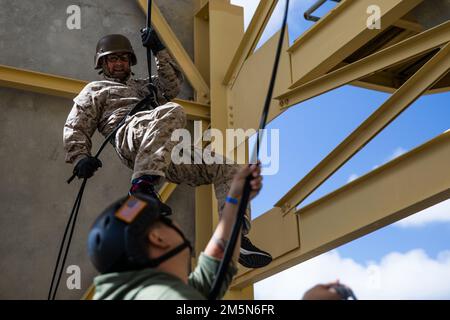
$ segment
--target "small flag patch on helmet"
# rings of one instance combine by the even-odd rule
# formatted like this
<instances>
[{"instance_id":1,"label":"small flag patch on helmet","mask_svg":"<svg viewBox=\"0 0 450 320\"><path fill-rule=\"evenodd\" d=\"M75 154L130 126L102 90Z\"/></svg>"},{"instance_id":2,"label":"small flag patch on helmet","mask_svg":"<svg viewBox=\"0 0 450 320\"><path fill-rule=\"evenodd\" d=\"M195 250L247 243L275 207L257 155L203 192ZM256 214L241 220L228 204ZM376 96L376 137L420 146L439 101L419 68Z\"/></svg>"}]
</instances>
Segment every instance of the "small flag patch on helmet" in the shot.
<instances>
[{"instance_id":1,"label":"small flag patch on helmet","mask_svg":"<svg viewBox=\"0 0 450 320\"><path fill-rule=\"evenodd\" d=\"M116 217L121 220L129 224L133 222L138 215L146 206L146 202L140 200L135 197L131 196L127 200L122 206L115 214Z\"/></svg>"}]
</instances>

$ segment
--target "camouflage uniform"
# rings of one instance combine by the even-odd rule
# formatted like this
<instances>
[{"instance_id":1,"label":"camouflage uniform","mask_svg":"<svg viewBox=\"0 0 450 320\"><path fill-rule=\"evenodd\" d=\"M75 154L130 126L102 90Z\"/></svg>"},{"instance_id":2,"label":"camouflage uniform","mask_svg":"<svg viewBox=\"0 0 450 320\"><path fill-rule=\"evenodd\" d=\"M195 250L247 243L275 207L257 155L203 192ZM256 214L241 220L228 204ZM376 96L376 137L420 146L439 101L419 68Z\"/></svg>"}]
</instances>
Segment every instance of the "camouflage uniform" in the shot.
<instances>
[{"instance_id":1,"label":"camouflage uniform","mask_svg":"<svg viewBox=\"0 0 450 320\"><path fill-rule=\"evenodd\" d=\"M239 169L239 165L201 164L184 164L176 165L171 162L171 152L177 141L171 141L172 132L177 129L184 128L186 124L186 114L181 106L169 101L176 97L179 92L183 77L180 68L165 49L156 54L156 60L158 75L152 77L153 82L157 89L158 108L139 112L127 118L116 134L114 142L115 149L122 162L133 170L132 180L143 175L156 175L164 177L169 181L177 184L184 183L193 186L214 183L220 213L222 208L234 174ZM66 152L66 162L73 163L90 154L92 145L91 138L97 128L104 137L112 132L133 107L149 93L147 86L148 80L140 79L129 79L124 83L105 76L105 80L92 82L87 85L74 100L74 104L64 127L64 145ZM245 229L249 229L250 225L248 217Z\"/></svg>"}]
</instances>

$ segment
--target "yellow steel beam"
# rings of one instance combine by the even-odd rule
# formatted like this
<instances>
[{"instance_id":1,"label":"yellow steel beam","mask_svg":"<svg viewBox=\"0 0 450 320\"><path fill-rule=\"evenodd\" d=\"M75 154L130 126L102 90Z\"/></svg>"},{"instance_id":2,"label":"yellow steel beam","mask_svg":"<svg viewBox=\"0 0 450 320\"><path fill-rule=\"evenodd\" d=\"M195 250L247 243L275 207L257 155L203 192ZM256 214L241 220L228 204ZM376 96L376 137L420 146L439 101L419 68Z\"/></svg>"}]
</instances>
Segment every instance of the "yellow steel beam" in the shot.
<instances>
[{"instance_id":1,"label":"yellow steel beam","mask_svg":"<svg viewBox=\"0 0 450 320\"><path fill-rule=\"evenodd\" d=\"M227 88L223 84L223 79L229 65L230 64L242 38L244 33L243 18L243 11L242 7L232 5L226 0L209 0L208 4L209 20L210 67L211 121L211 127L221 130L223 134L228 127L228 121ZM237 290L227 294L232 298L253 299L253 290L248 289L246 290ZM213 225L216 223L217 215L213 219ZM211 205L216 206L214 198Z\"/></svg>"},{"instance_id":2,"label":"yellow steel beam","mask_svg":"<svg viewBox=\"0 0 450 320\"><path fill-rule=\"evenodd\" d=\"M213 217L218 214L217 209L213 204L213 197L214 197L212 185L204 185L195 188L195 252L197 257L206 246L214 230ZM203 137L203 133L207 130L210 124L206 121L202 121L202 131L199 136ZM195 146L202 149L204 141L201 138L193 143Z\"/></svg>"},{"instance_id":3,"label":"yellow steel beam","mask_svg":"<svg viewBox=\"0 0 450 320\"><path fill-rule=\"evenodd\" d=\"M22 69L12 67L3 65L0 65L0 86L35 92L55 96L72 99L79 93L88 82L49 74ZM179 99L174 99L173 101L183 106L189 119L194 120L199 119L204 120L208 120L210 116L210 106L196 102Z\"/></svg>"},{"instance_id":4,"label":"yellow steel beam","mask_svg":"<svg viewBox=\"0 0 450 320\"><path fill-rule=\"evenodd\" d=\"M397 27L403 28L403 29L419 33L424 31L424 27L419 23L407 20L408 19L400 19L393 24L393 25Z\"/></svg>"},{"instance_id":5,"label":"yellow steel beam","mask_svg":"<svg viewBox=\"0 0 450 320\"><path fill-rule=\"evenodd\" d=\"M197 11L200 10L200 9L208 4L209 0L195 0L196 8Z\"/></svg>"},{"instance_id":6,"label":"yellow steel beam","mask_svg":"<svg viewBox=\"0 0 450 320\"><path fill-rule=\"evenodd\" d=\"M201 102L209 102L209 87L184 48L154 2L153 1L152 12L152 22L158 33L164 41L168 49L179 64L188 80L197 93L197 100ZM147 12L147 0L137 0L140 6L145 13Z\"/></svg>"},{"instance_id":7,"label":"yellow steel beam","mask_svg":"<svg viewBox=\"0 0 450 320\"><path fill-rule=\"evenodd\" d=\"M279 0L265 0L260 2L242 39L223 80L223 84L227 85L234 81L241 69L246 59L251 55L257 44L261 36L278 1Z\"/></svg>"},{"instance_id":8,"label":"yellow steel beam","mask_svg":"<svg viewBox=\"0 0 450 320\"><path fill-rule=\"evenodd\" d=\"M49 74L27 70L12 67L3 65L0 65L0 86L7 87L56 96L67 98L73 98L80 92L87 83L87 82Z\"/></svg>"},{"instance_id":9,"label":"yellow steel beam","mask_svg":"<svg viewBox=\"0 0 450 320\"><path fill-rule=\"evenodd\" d=\"M238 290L235 289L231 290L227 291L227 292L223 298L223 300L253 300L254 298L254 291L253 286L248 286Z\"/></svg>"},{"instance_id":10,"label":"yellow steel beam","mask_svg":"<svg viewBox=\"0 0 450 320\"><path fill-rule=\"evenodd\" d=\"M195 188L195 253L197 257L206 246L214 230L214 223L218 218L218 210L215 205L214 192L212 185L204 185ZM210 65L209 34L209 7L206 3L209 1L197 0L197 13L194 17L194 34L195 64L203 76L209 83L210 79ZM204 148L203 136L203 132L210 127L210 121L201 121L202 128L201 136L198 141L194 141L194 145L200 148Z\"/></svg>"},{"instance_id":11,"label":"yellow steel beam","mask_svg":"<svg viewBox=\"0 0 450 320\"><path fill-rule=\"evenodd\" d=\"M332 10L299 38L295 42L288 51L291 53L293 76L293 81L292 88L316 78L326 73L341 62L347 57L383 31L397 21L408 12L424 0L360 0L356 1L352 0L347 0L341 2L336 8ZM381 16L382 30L371 30L367 28L367 21L370 16L366 13L369 6L374 4L380 6L381 10Z\"/></svg>"},{"instance_id":12,"label":"yellow steel beam","mask_svg":"<svg viewBox=\"0 0 450 320\"><path fill-rule=\"evenodd\" d=\"M376 111L353 132L284 196L276 203L277 208L283 206L290 208L295 207L317 188L329 177L370 141L429 88L440 79L445 76L450 68L450 44L447 44L399 89Z\"/></svg>"},{"instance_id":13,"label":"yellow steel beam","mask_svg":"<svg viewBox=\"0 0 450 320\"><path fill-rule=\"evenodd\" d=\"M399 34L386 43L377 50L378 51L388 48L409 38L418 34L419 32L404 30Z\"/></svg>"},{"instance_id":14,"label":"yellow steel beam","mask_svg":"<svg viewBox=\"0 0 450 320\"><path fill-rule=\"evenodd\" d=\"M194 58L195 64L199 71L207 82L210 83L210 61L209 26L209 5L207 4L200 8L194 17Z\"/></svg>"},{"instance_id":15,"label":"yellow steel beam","mask_svg":"<svg viewBox=\"0 0 450 320\"><path fill-rule=\"evenodd\" d=\"M211 101L211 126L222 131L225 137L225 131L229 126L228 120L227 89L223 84L223 78L232 59L238 47L244 33L243 18L243 11L242 7L234 6L222 0L210 0L208 4L209 16L210 71Z\"/></svg>"},{"instance_id":16,"label":"yellow steel beam","mask_svg":"<svg viewBox=\"0 0 450 320\"><path fill-rule=\"evenodd\" d=\"M294 105L344 85L371 75L379 71L420 55L426 52L450 42L450 21L412 37L390 47L375 53L367 57L307 83L291 90L277 97L283 109L284 108Z\"/></svg>"},{"instance_id":17,"label":"yellow steel beam","mask_svg":"<svg viewBox=\"0 0 450 320\"><path fill-rule=\"evenodd\" d=\"M203 185L195 188L195 252L197 257L201 251L203 251L212 235L214 226L213 221L213 215L216 214L218 215L217 210L213 210L213 196L212 185Z\"/></svg>"},{"instance_id":18,"label":"yellow steel beam","mask_svg":"<svg viewBox=\"0 0 450 320\"><path fill-rule=\"evenodd\" d=\"M193 101L186 100L180 99L173 99L172 101L181 105L184 109L186 113L189 120L205 120L209 121L210 117L211 110L209 105Z\"/></svg>"},{"instance_id":19,"label":"yellow steel beam","mask_svg":"<svg viewBox=\"0 0 450 320\"><path fill-rule=\"evenodd\" d=\"M240 72L235 80L233 88L228 88L228 103L229 127L242 129L246 130L250 128L257 129L259 125L259 119L264 103L265 96L264 92L267 92L273 65L268 61L274 61L277 46L281 31L279 31L251 56L247 59ZM278 74L274 89L274 95L284 92L289 86L291 82L290 71L290 63L289 56L286 50L288 46L288 32L286 31L279 64ZM267 120L270 121L281 113L278 101L272 99Z\"/></svg>"},{"instance_id":20,"label":"yellow steel beam","mask_svg":"<svg viewBox=\"0 0 450 320\"><path fill-rule=\"evenodd\" d=\"M83 295L81 299L82 300L92 300L94 296L95 292L95 287L92 283Z\"/></svg>"},{"instance_id":21,"label":"yellow steel beam","mask_svg":"<svg viewBox=\"0 0 450 320\"><path fill-rule=\"evenodd\" d=\"M164 185L160 188L159 192L161 199L163 202L167 202L171 195L173 193L177 186L177 184L171 183L167 183L167 182L163 184Z\"/></svg>"},{"instance_id":22,"label":"yellow steel beam","mask_svg":"<svg viewBox=\"0 0 450 320\"><path fill-rule=\"evenodd\" d=\"M287 236L300 236L301 246L277 258L268 266L260 269L242 270L232 284L233 288L241 288L279 272L399 220L450 198L450 171L448 167L450 156L450 132L447 132L417 148L307 206L298 211L296 215L299 221L299 232L292 235L293 229L277 230L270 229L275 217L263 215L254 220L252 240L258 241L264 249L275 246ZM282 215L277 214L278 220L284 219ZM266 230L270 230L270 237L267 236Z\"/></svg>"}]
</instances>

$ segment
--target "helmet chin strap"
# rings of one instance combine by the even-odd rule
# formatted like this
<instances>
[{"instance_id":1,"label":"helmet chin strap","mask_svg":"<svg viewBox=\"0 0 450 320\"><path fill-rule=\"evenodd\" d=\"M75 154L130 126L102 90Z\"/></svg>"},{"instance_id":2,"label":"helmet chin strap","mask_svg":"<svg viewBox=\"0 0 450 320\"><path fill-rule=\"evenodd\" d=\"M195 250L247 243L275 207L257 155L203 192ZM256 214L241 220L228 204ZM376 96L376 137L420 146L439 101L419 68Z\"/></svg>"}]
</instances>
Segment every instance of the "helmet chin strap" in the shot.
<instances>
[{"instance_id":1,"label":"helmet chin strap","mask_svg":"<svg viewBox=\"0 0 450 320\"><path fill-rule=\"evenodd\" d=\"M165 224L173 229L182 237L183 241L182 243L173 249L161 256L155 259L151 259L150 262L153 268L156 267L165 261L176 255L182 251L186 248L189 248L190 252L191 253L193 249L191 244L189 240L187 239L186 238L182 231L176 226L173 223L170 219L166 219L164 218L160 220Z\"/></svg>"}]
</instances>

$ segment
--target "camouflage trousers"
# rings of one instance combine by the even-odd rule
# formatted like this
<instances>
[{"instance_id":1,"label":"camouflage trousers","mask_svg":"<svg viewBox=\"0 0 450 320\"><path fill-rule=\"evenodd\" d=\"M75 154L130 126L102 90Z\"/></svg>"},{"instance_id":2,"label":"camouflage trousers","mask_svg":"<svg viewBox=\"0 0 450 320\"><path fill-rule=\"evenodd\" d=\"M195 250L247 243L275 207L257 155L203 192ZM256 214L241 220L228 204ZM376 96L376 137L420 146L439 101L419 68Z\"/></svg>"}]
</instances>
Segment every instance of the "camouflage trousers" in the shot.
<instances>
[{"instance_id":1,"label":"camouflage trousers","mask_svg":"<svg viewBox=\"0 0 450 320\"><path fill-rule=\"evenodd\" d=\"M193 160L190 164L174 164L171 159L172 150L179 141L171 141L172 133L177 129L183 129L186 124L186 115L182 107L175 103L170 102L153 110L140 112L129 118L126 122L118 131L115 138L115 148L122 162L133 170L132 180L145 175L157 175L163 177L168 181L177 184L185 183L193 187L213 183L218 203L219 215L222 210L235 173L240 169L241 165L235 164L227 164L221 155L213 155L217 158L210 164L203 163L194 164ZM247 234L250 229L250 204L246 213L243 233ZM197 152L198 159L202 159L202 151L192 146L189 157L194 160L194 156Z\"/></svg>"}]
</instances>

